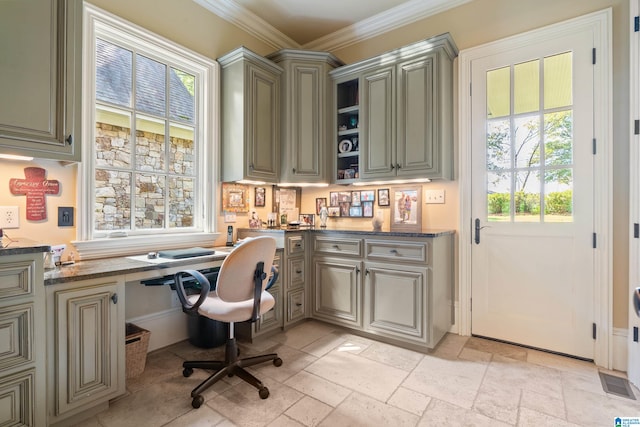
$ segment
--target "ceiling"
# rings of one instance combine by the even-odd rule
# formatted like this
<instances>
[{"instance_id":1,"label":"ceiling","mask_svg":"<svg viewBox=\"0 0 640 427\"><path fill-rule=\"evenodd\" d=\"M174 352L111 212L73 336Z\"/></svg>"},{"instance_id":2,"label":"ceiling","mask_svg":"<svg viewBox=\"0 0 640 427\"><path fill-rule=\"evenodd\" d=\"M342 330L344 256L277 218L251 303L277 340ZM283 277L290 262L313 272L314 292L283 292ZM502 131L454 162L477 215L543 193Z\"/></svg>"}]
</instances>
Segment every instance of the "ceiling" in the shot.
<instances>
[{"instance_id":1,"label":"ceiling","mask_svg":"<svg viewBox=\"0 0 640 427\"><path fill-rule=\"evenodd\" d=\"M424 18L473 0L276 0L193 0L222 18L238 26L276 49L289 48L299 48L323 50L335 50Z\"/></svg>"}]
</instances>

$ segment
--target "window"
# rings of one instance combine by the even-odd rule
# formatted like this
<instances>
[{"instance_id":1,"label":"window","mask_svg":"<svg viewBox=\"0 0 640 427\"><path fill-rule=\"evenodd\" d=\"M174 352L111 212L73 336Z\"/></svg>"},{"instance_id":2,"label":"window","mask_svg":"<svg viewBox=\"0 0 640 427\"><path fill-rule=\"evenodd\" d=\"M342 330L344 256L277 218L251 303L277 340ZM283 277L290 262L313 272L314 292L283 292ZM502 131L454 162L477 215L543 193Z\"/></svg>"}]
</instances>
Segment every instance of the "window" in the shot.
<instances>
[{"instance_id":1,"label":"window","mask_svg":"<svg viewBox=\"0 0 640 427\"><path fill-rule=\"evenodd\" d=\"M216 63L89 5L85 5L85 67L83 95L86 115L83 119L84 136L82 173L80 181L82 210L79 242L74 242L84 259L112 254L138 253L163 247L179 247L211 244L215 240L214 225L217 153L216 110L218 68ZM112 237L127 237L114 243Z\"/></svg>"}]
</instances>

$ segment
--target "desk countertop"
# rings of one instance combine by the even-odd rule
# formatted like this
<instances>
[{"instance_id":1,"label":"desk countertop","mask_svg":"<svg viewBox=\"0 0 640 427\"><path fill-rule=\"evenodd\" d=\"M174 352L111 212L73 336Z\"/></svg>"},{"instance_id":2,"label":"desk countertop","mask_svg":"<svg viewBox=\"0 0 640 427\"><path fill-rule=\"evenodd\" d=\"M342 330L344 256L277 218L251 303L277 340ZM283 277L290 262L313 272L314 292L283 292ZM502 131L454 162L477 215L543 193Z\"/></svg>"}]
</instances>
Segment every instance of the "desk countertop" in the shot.
<instances>
[{"instance_id":1,"label":"desk countertop","mask_svg":"<svg viewBox=\"0 0 640 427\"><path fill-rule=\"evenodd\" d=\"M51 246L30 240L20 238L12 239L5 237L0 239L1 244L0 247L0 256L36 253L41 252L48 252L51 250Z\"/></svg>"}]
</instances>

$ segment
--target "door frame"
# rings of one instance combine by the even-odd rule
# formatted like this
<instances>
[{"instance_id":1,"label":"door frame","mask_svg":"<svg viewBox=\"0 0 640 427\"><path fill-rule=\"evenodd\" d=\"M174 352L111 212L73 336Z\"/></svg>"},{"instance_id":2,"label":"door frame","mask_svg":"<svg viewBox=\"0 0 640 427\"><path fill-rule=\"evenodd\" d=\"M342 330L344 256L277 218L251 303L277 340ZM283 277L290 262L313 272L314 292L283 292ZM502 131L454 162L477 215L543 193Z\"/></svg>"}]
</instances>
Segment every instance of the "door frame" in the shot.
<instances>
[{"instance_id":1,"label":"door frame","mask_svg":"<svg viewBox=\"0 0 640 427\"><path fill-rule=\"evenodd\" d=\"M597 235L597 247L594 251L595 282L594 287L594 316L598 331L594 349L594 360L597 365L612 369L612 338L613 328L612 305L613 297L612 282L612 212L613 206L612 193L612 44L612 9L603 10L485 44L460 51L458 59L459 72L458 81L459 87L458 130L460 143L459 156L459 178L460 182L459 201L460 206L459 283L459 301L458 334L471 336L471 305L472 285L471 270L472 226L471 203L472 197L471 163L472 126L470 90L472 61L513 49L523 48L537 41L547 41L566 34L572 34L579 30L589 29L593 31L597 58L594 70L594 111L593 134L597 141L597 153L594 157L594 231Z\"/></svg>"}]
</instances>

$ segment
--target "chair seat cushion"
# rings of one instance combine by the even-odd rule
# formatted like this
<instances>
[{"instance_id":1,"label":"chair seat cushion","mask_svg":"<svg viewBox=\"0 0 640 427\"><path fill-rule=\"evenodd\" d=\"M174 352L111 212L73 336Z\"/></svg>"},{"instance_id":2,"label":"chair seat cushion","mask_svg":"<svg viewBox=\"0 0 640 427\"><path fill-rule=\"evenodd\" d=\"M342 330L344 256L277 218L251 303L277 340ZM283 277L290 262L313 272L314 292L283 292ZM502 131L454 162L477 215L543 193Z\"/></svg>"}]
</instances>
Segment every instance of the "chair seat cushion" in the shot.
<instances>
[{"instance_id":1,"label":"chair seat cushion","mask_svg":"<svg viewBox=\"0 0 640 427\"><path fill-rule=\"evenodd\" d=\"M252 299L236 302L229 302L221 300L215 291L209 294L207 298L198 309L198 313L211 319L224 322L240 322L250 320L252 315L254 301ZM260 312L261 315L274 307L275 301L273 297L269 292L263 291L261 295ZM198 299L199 295L193 295L188 298L191 303L195 303Z\"/></svg>"}]
</instances>

